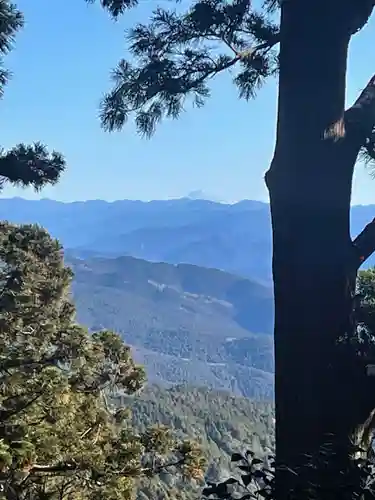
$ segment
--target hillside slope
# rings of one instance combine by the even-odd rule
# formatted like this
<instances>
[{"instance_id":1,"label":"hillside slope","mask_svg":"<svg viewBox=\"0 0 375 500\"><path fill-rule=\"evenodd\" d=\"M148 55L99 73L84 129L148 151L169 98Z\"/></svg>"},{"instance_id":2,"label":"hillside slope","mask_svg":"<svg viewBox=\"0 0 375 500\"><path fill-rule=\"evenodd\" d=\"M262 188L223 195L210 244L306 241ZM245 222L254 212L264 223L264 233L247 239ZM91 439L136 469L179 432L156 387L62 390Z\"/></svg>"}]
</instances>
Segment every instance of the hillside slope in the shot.
<instances>
[{"instance_id":1,"label":"hillside slope","mask_svg":"<svg viewBox=\"0 0 375 500\"><path fill-rule=\"evenodd\" d=\"M162 263L152 263L131 257L123 257L114 259L94 258L84 260L68 257L67 261L73 269L75 274L72 290L78 313L78 320L92 329L110 328L122 334L126 342L133 346L135 357L146 366L151 380L169 384L185 382L228 390L250 397L267 398L272 396L273 376L273 353L272 338L273 306L271 289L257 283L221 271L189 265L174 265Z\"/></svg>"},{"instance_id":2,"label":"hillside slope","mask_svg":"<svg viewBox=\"0 0 375 500\"><path fill-rule=\"evenodd\" d=\"M150 425L157 424L168 425L179 438L192 438L200 443L208 462L206 480L216 481L228 475L231 471L230 458L232 453L251 449L260 457L272 453L274 446L274 410L272 404L252 401L244 398L234 397L224 392L186 386L180 386L167 390L152 385L135 397L125 399L132 410L132 425L141 430ZM199 496L199 485L180 483L172 476L165 474L160 479L144 480L138 491L138 500L159 498L164 499L196 500Z\"/></svg>"}]
</instances>

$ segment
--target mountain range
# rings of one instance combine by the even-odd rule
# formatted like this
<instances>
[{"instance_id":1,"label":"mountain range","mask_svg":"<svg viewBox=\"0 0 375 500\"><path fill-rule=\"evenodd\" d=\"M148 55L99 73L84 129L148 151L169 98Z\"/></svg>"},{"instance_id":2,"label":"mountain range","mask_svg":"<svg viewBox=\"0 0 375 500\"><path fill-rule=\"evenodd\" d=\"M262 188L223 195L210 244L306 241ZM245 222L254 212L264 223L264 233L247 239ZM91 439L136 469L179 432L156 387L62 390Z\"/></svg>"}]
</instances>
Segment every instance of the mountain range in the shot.
<instances>
[{"instance_id":1,"label":"mountain range","mask_svg":"<svg viewBox=\"0 0 375 500\"><path fill-rule=\"evenodd\" d=\"M272 337L273 309L272 289L263 285L222 271L185 264L154 263L128 256L116 258L90 257L83 260L67 254L66 261L72 268L75 274L72 291L79 321L93 330L112 329L121 334L127 344L131 345L135 359L146 366L149 381L165 385L188 383L194 385L228 390L236 394L258 399L271 399L273 391L273 350Z\"/></svg>"},{"instance_id":2,"label":"mountain range","mask_svg":"<svg viewBox=\"0 0 375 500\"><path fill-rule=\"evenodd\" d=\"M110 257L129 255L155 262L182 263L189 263L204 267L213 267L246 277L270 283L271 235L268 205L258 202L246 201L231 205L222 204L204 200L179 199L175 200L145 202L124 200L110 203L98 200L84 202L62 203L50 200L31 201L18 198L0 200L0 219L5 219L15 223L36 222L43 226L69 250L79 257L97 256Z\"/></svg>"},{"instance_id":3,"label":"mountain range","mask_svg":"<svg viewBox=\"0 0 375 500\"><path fill-rule=\"evenodd\" d=\"M200 199L197 194L196 199L187 198L174 200L145 202L125 200L110 203L100 200L66 203L49 200L30 201L19 198L0 199L0 218L16 223L39 223L64 245L66 262L73 268L75 275L72 291L77 308L78 320L92 330L108 328L118 331L132 348L136 360L146 365L149 380L167 386L184 383L230 391L235 394L260 399L270 399L273 393L273 348L272 337L273 309L271 271L271 229L269 207L266 203L246 200L235 204L226 204ZM353 206L351 213L353 235L357 234L375 215L375 206ZM366 264L375 264L374 258Z\"/></svg>"},{"instance_id":4,"label":"mountain range","mask_svg":"<svg viewBox=\"0 0 375 500\"><path fill-rule=\"evenodd\" d=\"M172 200L146 202L126 200L111 202L99 200L65 203L45 199L34 201L17 198L0 199L0 218L19 223L36 222L47 228L52 235L60 240L62 244L78 257L96 256L113 257L128 255L155 262L165 262L174 264L187 263L219 269L265 283L271 284L271 257L272 247L269 205L258 201L245 200L234 204L224 204L206 200L185 198ZM353 207L351 213L352 232L355 236L375 215L375 205ZM374 256L366 265L375 265Z\"/></svg>"}]
</instances>

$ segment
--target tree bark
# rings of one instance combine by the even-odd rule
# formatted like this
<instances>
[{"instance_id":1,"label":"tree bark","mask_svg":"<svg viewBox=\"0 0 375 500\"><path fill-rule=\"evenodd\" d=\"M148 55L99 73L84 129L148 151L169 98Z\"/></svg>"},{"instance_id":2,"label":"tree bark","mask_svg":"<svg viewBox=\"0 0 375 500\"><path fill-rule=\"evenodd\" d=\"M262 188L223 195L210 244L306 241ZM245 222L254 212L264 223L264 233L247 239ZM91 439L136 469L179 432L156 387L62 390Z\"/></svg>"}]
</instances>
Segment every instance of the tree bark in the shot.
<instances>
[{"instance_id":1,"label":"tree bark","mask_svg":"<svg viewBox=\"0 0 375 500\"><path fill-rule=\"evenodd\" d=\"M375 391L370 395L371 378L367 377L364 363L345 339L353 333L353 295L357 269L365 257L350 238L349 218L353 172L358 153L368 131L373 125L374 111L367 106L374 90L373 82L352 108L345 112L345 94L348 45L353 31L348 13L335 8L333 0L306 2L288 0L281 4L280 65L277 138L273 161L265 177L270 196L273 231L273 267L275 302L275 386L276 412L277 500L291 499L293 488L313 482L320 484L319 500L352 498L360 480L343 491L338 487L346 481L341 472L349 467L353 458L350 443L363 441L363 430L375 407ZM307 453L316 457L320 447L330 441L338 455L328 466L320 464L317 469L303 467ZM298 486L295 475L281 470L281 463L299 472Z\"/></svg>"}]
</instances>

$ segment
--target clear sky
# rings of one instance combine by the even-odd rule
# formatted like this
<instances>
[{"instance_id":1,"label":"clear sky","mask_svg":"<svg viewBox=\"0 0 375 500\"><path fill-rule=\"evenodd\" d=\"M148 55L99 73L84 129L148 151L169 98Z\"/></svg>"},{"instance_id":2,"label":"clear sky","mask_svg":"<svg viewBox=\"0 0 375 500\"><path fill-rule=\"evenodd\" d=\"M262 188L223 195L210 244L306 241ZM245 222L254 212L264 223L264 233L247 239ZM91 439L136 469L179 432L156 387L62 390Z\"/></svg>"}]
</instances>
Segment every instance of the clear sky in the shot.
<instances>
[{"instance_id":1,"label":"clear sky","mask_svg":"<svg viewBox=\"0 0 375 500\"><path fill-rule=\"evenodd\" d=\"M255 100L248 103L238 100L236 90L228 77L219 77L215 82L212 97L203 109L188 109L178 121L164 122L150 141L138 137L130 121L122 133L108 134L101 130L97 115L98 104L101 96L109 87L109 72L126 53L124 30L138 21L146 21L155 1L141 0L142 6L126 14L120 22L115 23L97 6L89 6L82 0L15 0L19 7L25 13L26 27L17 39L16 47L6 62L14 74L0 107L1 146L8 148L19 142L41 141L65 154L68 162L68 168L57 187L44 189L39 196L28 190L6 188L1 196L46 197L66 201L92 199L154 199L183 196L191 191L201 189L224 200L233 201L245 198L267 200L267 194L262 180L273 151L276 109L276 82L270 81ZM373 21L352 41L348 83L348 103L353 100L375 70L375 62L372 54L375 41L375 20L373 15ZM375 203L375 182L360 165L356 174L353 202L358 203Z\"/></svg>"}]
</instances>

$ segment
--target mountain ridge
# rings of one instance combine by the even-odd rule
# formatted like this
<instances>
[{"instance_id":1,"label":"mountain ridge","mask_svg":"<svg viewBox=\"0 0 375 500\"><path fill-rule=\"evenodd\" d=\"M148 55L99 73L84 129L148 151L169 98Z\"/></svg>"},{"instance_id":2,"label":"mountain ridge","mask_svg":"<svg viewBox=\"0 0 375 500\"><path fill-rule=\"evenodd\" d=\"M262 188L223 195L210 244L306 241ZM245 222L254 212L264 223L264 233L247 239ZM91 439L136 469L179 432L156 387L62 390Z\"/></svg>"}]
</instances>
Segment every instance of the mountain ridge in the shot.
<instances>
[{"instance_id":1,"label":"mountain ridge","mask_svg":"<svg viewBox=\"0 0 375 500\"><path fill-rule=\"evenodd\" d=\"M132 200L122 200L111 202L102 200L82 201L67 203L50 200L25 200L21 198L0 199L0 218L17 223L38 223L43 226L67 248L78 257L90 257L95 256L112 257L128 255L155 262L186 263L215 268L256 280L269 285L272 281L271 259L272 255L272 237L269 205L265 202L245 200L232 204L220 203L207 200L192 200L185 198L170 200L155 200L147 202ZM375 205L354 205L351 211L352 235L358 234L375 215ZM375 264L375 255L366 262L367 267Z\"/></svg>"},{"instance_id":2,"label":"mountain ridge","mask_svg":"<svg viewBox=\"0 0 375 500\"><path fill-rule=\"evenodd\" d=\"M121 334L125 342L131 346L137 362L144 364L151 382L163 383L167 385L186 383L231 391L236 394L261 399L271 399L273 392L273 343L272 339L273 307L272 290L259 283L215 269L206 269L187 264L153 263L132 257L79 259L66 255L65 261L74 271L72 293L77 309L77 320L91 330L112 329Z\"/></svg>"}]
</instances>

